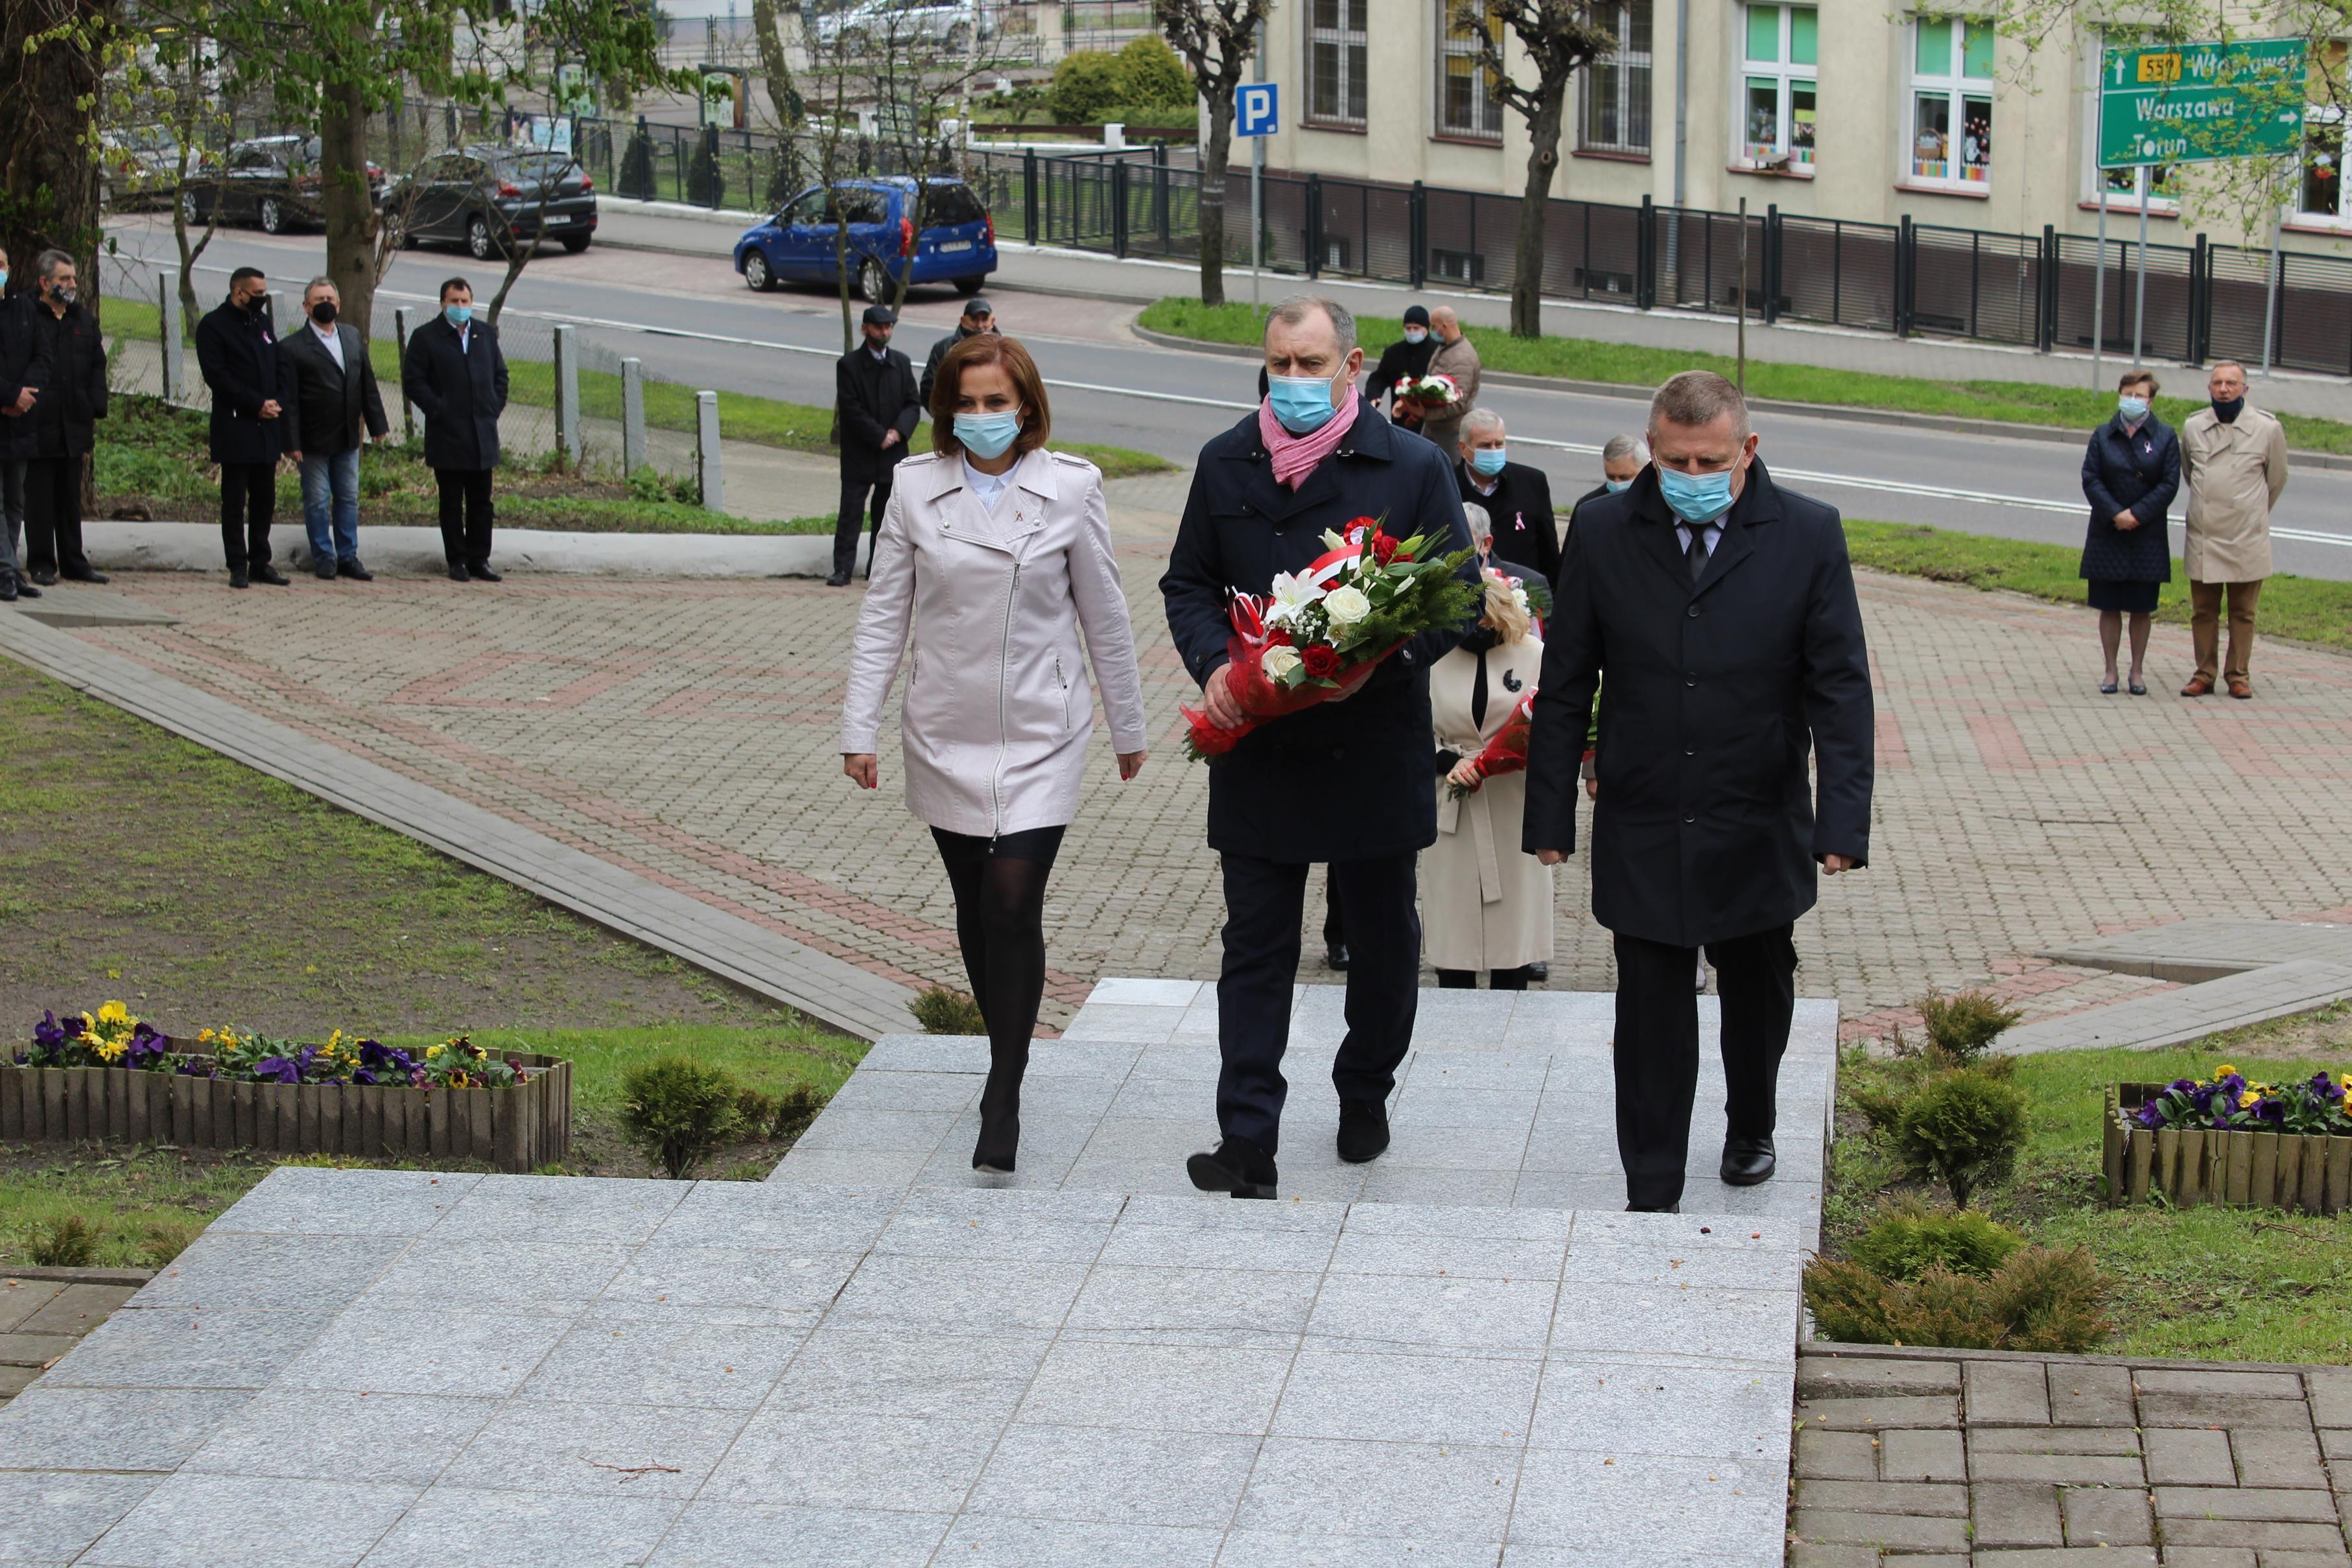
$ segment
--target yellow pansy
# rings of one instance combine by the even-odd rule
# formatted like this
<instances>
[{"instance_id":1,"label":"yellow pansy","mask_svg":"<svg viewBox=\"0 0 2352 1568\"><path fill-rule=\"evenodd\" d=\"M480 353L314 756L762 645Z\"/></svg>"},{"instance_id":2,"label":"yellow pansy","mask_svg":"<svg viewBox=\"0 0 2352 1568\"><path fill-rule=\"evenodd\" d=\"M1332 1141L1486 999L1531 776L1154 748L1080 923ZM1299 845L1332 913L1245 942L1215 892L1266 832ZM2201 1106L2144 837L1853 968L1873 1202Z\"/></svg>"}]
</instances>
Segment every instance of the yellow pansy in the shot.
<instances>
[{"instance_id":1,"label":"yellow pansy","mask_svg":"<svg viewBox=\"0 0 2352 1568\"><path fill-rule=\"evenodd\" d=\"M111 1062L120 1059L127 1049L126 1042L120 1040L100 1040L94 1043L91 1049L104 1061Z\"/></svg>"},{"instance_id":2,"label":"yellow pansy","mask_svg":"<svg viewBox=\"0 0 2352 1568\"><path fill-rule=\"evenodd\" d=\"M2238 1071L2232 1064L2224 1063L2218 1066L2215 1071L2216 1080L2234 1073Z\"/></svg>"},{"instance_id":3,"label":"yellow pansy","mask_svg":"<svg viewBox=\"0 0 2352 1568\"><path fill-rule=\"evenodd\" d=\"M97 1014L97 1021L109 1024L128 1024L132 1021L126 1005L119 1000L109 1000L102 1004Z\"/></svg>"}]
</instances>

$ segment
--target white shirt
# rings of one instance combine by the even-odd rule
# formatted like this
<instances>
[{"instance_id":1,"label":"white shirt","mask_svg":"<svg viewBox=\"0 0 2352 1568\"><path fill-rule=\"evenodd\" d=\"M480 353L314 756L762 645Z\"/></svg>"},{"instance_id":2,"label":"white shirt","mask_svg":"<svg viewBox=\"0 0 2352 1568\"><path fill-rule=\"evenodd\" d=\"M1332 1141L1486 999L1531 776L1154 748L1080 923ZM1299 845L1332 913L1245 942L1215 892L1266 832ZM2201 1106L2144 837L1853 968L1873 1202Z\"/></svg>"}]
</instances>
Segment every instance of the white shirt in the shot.
<instances>
[{"instance_id":1,"label":"white shirt","mask_svg":"<svg viewBox=\"0 0 2352 1568\"><path fill-rule=\"evenodd\" d=\"M1472 465L1465 468L1474 487L1482 497L1492 497L1499 486L1499 474L1490 479L1482 475Z\"/></svg>"},{"instance_id":2,"label":"white shirt","mask_svg":"<svg viewBox=\"0 0 2352 1568\"><path fill-rule=\"evenodd\" d=\"M340 369L347 369L341 342L339 330L332 325L321 328L312 321L311 329Z\"/></svg>"},{"instance_id":3,"label":"white shirt","mask_svg":"<svg viewBox=\"0 0 2352 1568\"><path fill-rule=\"evenodd\" d=\"M1706 530L1706 536L1705 549L1709 560L1722 536L1727 514L1699 526ZM1678 542L1686 558L1691 540L1692 524L1678 520L1675 526Z\"/></svg>"},{"instance_id":4,"label":"white shirt","mask_svg":"<svg viewBox=\"0 0 2352 1568\"><path fill-rule=\"evenodd\" d=\"M1004 474L992 475L974 468L967 455L961 463L967 485L992 516L1013 476L1010 468Z\"/></svg>"}]
</instances>

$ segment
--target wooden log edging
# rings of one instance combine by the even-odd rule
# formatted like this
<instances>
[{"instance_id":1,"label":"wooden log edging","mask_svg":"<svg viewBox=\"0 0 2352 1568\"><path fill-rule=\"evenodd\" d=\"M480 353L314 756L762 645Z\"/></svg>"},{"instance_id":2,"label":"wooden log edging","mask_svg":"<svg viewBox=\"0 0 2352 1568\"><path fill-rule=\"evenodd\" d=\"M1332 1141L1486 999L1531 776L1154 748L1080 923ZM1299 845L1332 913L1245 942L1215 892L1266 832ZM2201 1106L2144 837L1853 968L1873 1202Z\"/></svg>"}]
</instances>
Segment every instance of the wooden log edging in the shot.
<instances>
[{"instance_id":1,"label":"wooden log edging","mask_svg":"<svg viewBox=\"0 0 2352 1568\"><path fill-rule=\"evenodd\" d=\"M2272 1207L2316 1215L2336 1215L2352 1207L2352 1134L2292 1134L2272 1130L2146 1128L2135 1113L2167 1085L2121 1082L2108 1091L2102 1170L2108 1206L2147 1201L2158 1193L2175 1206Z\"/></svg>"},{"instance_id":2,"label":"wooden log edging","mask_svg":"<svg viewBox=\"0 0 2352 1568\"><path fill-rule=\"evenodd\" d=\"M112 1140L385 1159L432 1157L481 1160L502 1171L526 1173L567 1154L571 1129L572 1065L568 1060L524 1052L502 1053L530 1071L522 1083L499 1088L437 1088L268 1083L113 1068L31 1068L0 1062L0 1140L33 1142Z\"/></svg>"}]
</instances>

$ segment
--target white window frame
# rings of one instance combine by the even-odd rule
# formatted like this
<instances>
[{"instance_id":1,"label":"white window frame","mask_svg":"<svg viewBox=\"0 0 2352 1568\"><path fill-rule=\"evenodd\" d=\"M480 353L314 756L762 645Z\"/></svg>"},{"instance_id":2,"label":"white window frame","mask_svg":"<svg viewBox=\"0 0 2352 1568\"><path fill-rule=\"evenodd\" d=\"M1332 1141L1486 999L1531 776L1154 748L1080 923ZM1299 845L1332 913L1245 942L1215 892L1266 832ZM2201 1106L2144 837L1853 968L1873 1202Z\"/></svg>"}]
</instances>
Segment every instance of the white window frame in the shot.
<instances>
[{"instance_id":1,"label":"white window frame","mask_svg":"<svg viewBox=\"0 0 2352 1568\"><path fill-rule=\"evenodd\" d=\"M2103 172L2096 163L2100 109L2099 75L2105 47L2124 47L2142 41L2138 33L2117 37L2100 33L2097 47L2084 50L2087 89L2085 93L2081 186L2083 205L2095 209L2099 205L2102 172L2113 174L2106 203L2108 213L2137 214L2139 210L2137 168L2121 168ZM2178 172L2182 165L2151 167L2150 193L2146 208L2151 215L2178 217L2181 204L2179 196L2160 193L2157 187L2165 176Z\"/></svg>"},{"instance_id":2,"label":"white window frame","mask_svg":"<svg viewBox=\"0 0 2352 1568\"><path fill-rule=\"evenodd\" d=\"M1927 172L1921 168L1919 103L1922 97L1937 96L1946 99L1948 125L1965 129L1969 99L1979 99L1985 103L1989 141L1996 96L1994 77L1973 78L1966 75L1966 29L1993 26L1990 18L1955 15L1914 14L1909 29L1910 81L1905 100L1903 184L1971 193L1990 192L1991 182L1990 156L1979 166L1966 163L1964 148L1955 148L1947 141L1941 162L1946 172ZM1919 29L1924 26L1939 24L1951 27L1949 69L1939 74L1918 69ZM1980 168L1980 175L1969 174L1969 168Z\"/></svg>"},{"instance_id":3,"label":"white window frame","mask_svg":"<svg viewBox=\"0 0 2352 1568\"><path fill-rule=\"evenodd\" d=\"M1800 84L1812 89L1816 131L1818 135L1820 103L1819 72L1820 8L1815 5L1797 5L1777 0L1771 4L1743 4L1737 12L1738 32L1734 47L1734 159L1736 167L1759 170L1776 167L1809 175L1814 169L1819 147L1798 148L1794 144L1794 93ZM1776 135L1769 144L1748 138L1749 83L1761 78L1777 82ZM1748 55L1751 15L1761 9L1778 13L1779 39L1777 61L1755 62ZM1791 60L1795 14L1800 9L1814 12L1815 60L1808 65Z\"/></svg>"},{"instance_id":4,"label":"white window frame","mask_svg":"<svg viewBox=\"0 0 2352 1568\"><path fill-rule=\"evenodd\" d=\"M1482 47L1475 37L1457 40L1452 35L1453 0L1435 0L1436 46L1433 55L1433 134L1439 139L1497 144L1503 140L1504 104L1488 81L1488 74L1478 63ZM1472 104L1473 127L1449 125L1446 118L1451 74L1447 65L1454 58L1470 59L1476 87Z\"/></svg>"},{"instance_id":5,"label":"white window frame","mask_svg":"<svg viewBox=\"0 0 2352 1568\"><path fill-rule=\"evenodd\" d=\"M2339 106L2307 104L2305 118L2305 126L2301 171L2295 184L2294 208L2288 221L2297 226L2352 230L2352 204L2344 196L2347 141L2352 139L2352 120ZM2336 132L2338 144L2334 155L2337 193L2336 210L2329 213L2304 205L2305 191L2313 164L2310 138L2315 128L2330 127Z\"/></svg>"},{"instance_id":6,"label":"white window frame","mask_svg":"<svg viewBox=\"0 0 2352 1568\"><path fill-rule=\"evenodd\" d=\"M1368 127L1369 95L1367 36L1372 0L1330 0L1343 26L1326 28L1316 24L1317 0L1305 0L1302 9L1306 23L1306 68L1307 89L1303 126L1360 131ZM1336 60L1336 79L1332 84L1338 112L1319 113L1315 107L1321 82L1316 63L1319 47L1331 47ZM1344 25L1352 16L1358 26L1350 27Z\"/></svg>"},{"instance_id":7,"label":"white window frame","mask_svg":"<svg viewBox=\"0 0 2352 1568\"><path fill-rule=\"evenodd\" d=\"M1578 150L1631 156L1647 156L1652 153L1650 100L1654 87L1655 0L1616 0L1596 7L1598 20L1605 16L1621 47L1609 57L1589 64L1582 72L1576 125ZM1612 79L1622 122L1628 130L1637 119L1644 131L1638 142L1628 136L1612 141L1594 139L1591 134L1591 108L1597 100L1596 81L1605 77ZM1632 49L1633 13L1638 4L1650 9L1652 48Z\"/></svg>"}]
</instances>

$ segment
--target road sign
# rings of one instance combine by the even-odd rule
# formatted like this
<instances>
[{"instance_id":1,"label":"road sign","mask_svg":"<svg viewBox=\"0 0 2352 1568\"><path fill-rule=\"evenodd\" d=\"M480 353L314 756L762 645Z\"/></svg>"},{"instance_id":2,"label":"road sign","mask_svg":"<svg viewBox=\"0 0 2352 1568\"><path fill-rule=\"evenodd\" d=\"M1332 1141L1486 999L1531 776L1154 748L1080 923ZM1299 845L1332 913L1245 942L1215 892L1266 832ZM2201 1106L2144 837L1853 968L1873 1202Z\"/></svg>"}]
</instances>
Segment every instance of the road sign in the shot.
<instances>
[{"instance_id":1,"label":"road sign","mask_svg":"<svg viewBox=\"0 0 2352 1568\"><path fill-rule=\"evenodd\" d=\"M1273 135L1278 129L1277 84L1267 82L1241 84L1235 89L1236 135L1247 138Z\"/></svg>"},{"instance_id":2,"label":"road sign","mask_svg":"<svg viewBox=\"0 0 2352 1568\"><path fill-rule=\"evenodd\" d=\"M2214 42L2111 48L2103 51L2097 162L2104 168L2153 165L2297 152L2301 146L2306 97L2307 42L2300 37L2228 43Z\"/></svg>"}]
</instances>

